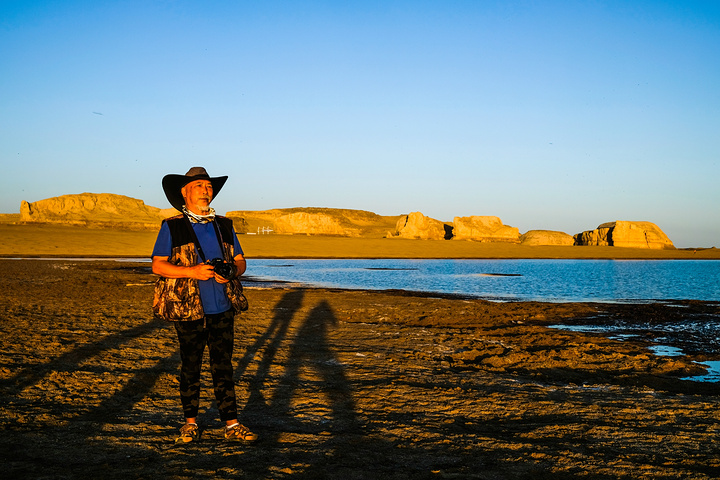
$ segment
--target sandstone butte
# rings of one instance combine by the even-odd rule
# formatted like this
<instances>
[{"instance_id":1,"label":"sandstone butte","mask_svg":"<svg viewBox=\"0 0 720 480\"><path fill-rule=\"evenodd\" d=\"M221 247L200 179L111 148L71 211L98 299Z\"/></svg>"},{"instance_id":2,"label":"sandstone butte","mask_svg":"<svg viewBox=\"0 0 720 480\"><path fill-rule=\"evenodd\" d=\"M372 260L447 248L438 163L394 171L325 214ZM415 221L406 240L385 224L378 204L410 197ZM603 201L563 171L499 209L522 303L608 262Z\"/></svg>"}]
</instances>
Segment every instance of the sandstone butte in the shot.
<instances>
[{"instance_id":1,"label":"sandstone butte","mask_svg":"<svg viewBox=\"0 0 720 480\"><path fill-rule=\"evenodd\" d=\"M527 245L591 245L659 249L675 249L674 245L656 224L644 221L616 221L602 224L595 229L582 232L572 236L563 232L544 230L531 230L521 235L516 227L506 225L496 216L455 217L452 222L445 222L428 217L419 212L393 216L383 216L360 210L324 208L286 208L261 211L230 211L225 215L233 219L238 233L263 233L342 236L347 237L466 240L471 241L517 243ZM82 193L55 197L30 203L26 201L21 202L19 222L23 224L59 224L132 229L156 229L163 219L178 214L174 208L162 209L146 205L142 200L115 194Z\"/></svg>"},{"instance_id":2,"label":"sandstone butte","mask_svg":"<svg viewBox=\"0 0 720 480\"><path fill-rule=\"evenodd\" d=\"M469 217L455 217L453 223L453 234L455 238L482 241L520 243L520 236L518 228L504 225L498 216L471 216Z\"/></svg>"},{"instance_id":3,"label":"sandstone butte","mask_svg":"<svg viewBox=\"0 0 720 480\"><path fill-rule=\"evenodd\" d=\"M590 231L586 231L575 235L575 244L580 245L591 245L659 249L670 249L675 248L673 244L663 231L656 225L650 222L616 221L602 224L596 229Z\"/></svg>"},{"instance_id":4,"label":"sandstone butte","mask_svg":"<svg viewBox=\"0 0 720 480\"><path fill-rule=\"evenodd\" d=\"M545 230L531 230L520 236L520 243L527 245L535 245L540 246L544 245L571 246L575 245L575 241L574 237L564 232Z\"/></svg>"},{"instance_id":5,"label":"sandstone butte","mask_svg":"<svg viewBox=\"0 0 720 480\"><path fill-rule=\"evenodd\" d=\"M83 193L59 196L30 203L23 200L20 207L19 223L39 223L94 226L139 229L157 228L162 220L177 213L175 209L162 209L146 205L143 201L122 195L108 194Z\"/></svg>"}]
</instances>

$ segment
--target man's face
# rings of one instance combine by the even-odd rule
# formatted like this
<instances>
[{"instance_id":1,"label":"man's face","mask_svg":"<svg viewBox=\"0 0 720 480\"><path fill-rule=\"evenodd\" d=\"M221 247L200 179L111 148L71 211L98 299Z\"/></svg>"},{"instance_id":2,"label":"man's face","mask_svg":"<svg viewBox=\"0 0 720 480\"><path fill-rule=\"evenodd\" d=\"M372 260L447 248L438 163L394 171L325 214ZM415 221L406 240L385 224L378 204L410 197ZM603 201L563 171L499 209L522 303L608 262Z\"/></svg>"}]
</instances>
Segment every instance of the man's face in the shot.
<instances>
[{"instance_id":1,"label":"man's face","mask_svg":"<svg viewBox=\"0 0 720 480\"><path fill-rule=\"evenodd\" d=\"M195 180L182 187L181 192L182 195L185 200L185 205L191 212L203 215L208 213L213 196L213 190L211 182L208 180Z\"/></svg>"}]
</instances>

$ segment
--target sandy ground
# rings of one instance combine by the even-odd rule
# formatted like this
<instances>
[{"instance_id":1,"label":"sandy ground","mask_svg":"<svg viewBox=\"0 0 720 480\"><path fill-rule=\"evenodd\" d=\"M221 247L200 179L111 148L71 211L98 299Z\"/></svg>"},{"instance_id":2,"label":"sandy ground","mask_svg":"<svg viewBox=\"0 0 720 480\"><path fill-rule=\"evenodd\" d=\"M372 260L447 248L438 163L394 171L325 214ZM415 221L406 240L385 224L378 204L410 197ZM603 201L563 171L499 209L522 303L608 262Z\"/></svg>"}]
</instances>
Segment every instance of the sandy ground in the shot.
<instances>
[{"instance_id":1,"label":"sandy ground","mask_svg":"<svg viewBox=\"0 0 720 480\"><path fill-rule=\"evenodd\" d=\"M501 243L484 243L461 240L417 240L390 238L360 238L298 235L239 235L240 242L248 258L432 258L599 258L622 259L720 259L720 248L660 250L607 247L535 246ZM0 257L125 257L146 258L151 254L157 231L108 229L52 225L20 225L0 222Z\"/></svg>"},{"instance_id":2,"label":"sandy ground","mask_svg":"<svg viewBox=\"0 0 720 480\"><path fill-rule=\"evenodd\" d=\"M3 433L0 438L3 478L63 479L193 478L446 479L631 479L708 479L720 477L720 407L718 386L681 379L703 371L690 360L708 357L656 357L645 348L654 341L650 331L633 343L549 328L552 324L619 320L644 324L720 315L719 305L690 301L680 306L508 303L386 292L276 288L246 282L251 309L236 320L235 375L243 422L261 435L253 446L223 441L206 374L201 408L202 442L179 447L172 441L182 421L177 392L178 358L172 326L151 318L149 309L153 280L146 263L0 260L0 410ZM692 347L694 340L678 332L673 341Z\"/></svg>"}]
</instances>

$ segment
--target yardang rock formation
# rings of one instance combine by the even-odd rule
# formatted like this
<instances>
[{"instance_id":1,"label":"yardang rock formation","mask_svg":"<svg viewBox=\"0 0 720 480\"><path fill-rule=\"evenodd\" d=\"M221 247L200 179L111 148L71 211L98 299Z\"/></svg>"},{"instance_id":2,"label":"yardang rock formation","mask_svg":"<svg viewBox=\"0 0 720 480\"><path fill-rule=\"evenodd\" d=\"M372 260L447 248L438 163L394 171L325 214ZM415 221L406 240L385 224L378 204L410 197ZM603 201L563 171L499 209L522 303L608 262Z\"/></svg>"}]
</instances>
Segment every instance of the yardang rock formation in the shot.
<instances>
[{"instance_id":1,"label":"yardang rock formation","mask_svg":"<svg viewBox=\"0 0 720 480\"><path fill-rule=\"evenodd\" d=\"M520 243L524 245L537 246L554 246L573 246L575 243L574 237L564 232L544 230L531 230L520 236Z\"/></svg>"},{"instance_id":2,"label":"yardang rock formation","mask_svg":"<svg viewBox=\"0 0 720 480\"><path fill-rule=\"evenodd\" d=\"M402 216L397 222L393 236L410 239L426 239L438 240L447 239L452 236L452 227L447 225L442 222L424 215L420 212L413 212L409 214Z\"/></svg>"},{"instance_id":3,"label":"yardang rock formation","mask_svg":"<svg viewBox=\"0 0 720 480\"><path fill-rule=\"evenodd\" d=\"M261 211L230 211L225 215L233 219L237 233L258 233L262 230L279 234L329 235L350 237L423 239L436 240L450 239L489 242L521 243L525 245L589 245L660 249L674 249L674 245L658 226L650 222L616 221L602 224L595 229L579 233L573 237L563 232L540 230L532 230L520 236L518 228L506 225L496 216L455 217L452 223L443 222L426 216L420 212L394 216L383 216L360 210L324 208L287 208ZM178 214L174 208L162 209L146 205L143 201L122 195L84 193L51 198L31 203L22 200L20 211L20 223L45 223L88 226L104 228L157 229L163 219Z\"/></svg>"},{"instance_id":4,"label":"yardang rock formation","mask_svg":"<svg viewBox=\"0 0 720 480\"><path fill-rule=\"evenodd\" d=\"M22 201L20 209L20 223L47 223L104 227L115 227L135 229L158 228L163 219L178 213L175 209L161 209L147 205L141 200L125 196L113 194L107 194L81 193L83 194L65 195L33 202Z\"/></svg>"},{"instance_id":5,"label":"yardang rock formation","mask_svg":"<svg viewBox=\"0 0 720 480\"><path fill-rule=\"evenodd\" d=\"M455 217L453 223L453 235L455 239L464 239L485 242L501 242L518 243L520 236L518 228L504 225L498 216L470 216L468 217Z\"/></svg>"},{"instance_id":6,"label":"yardang rock formation","mask_svg":"<svg viewBox=\"0 0 720 480\"><path fill-rule=\"evenodd\" d=\"M327 235L355 237L383 237L389 229L393 228L399 216L383 216L367 211L347 209L317 208L288 208L260 211L228 211L226 215L234 221L236 230L240 233L256 233L262 229L269 230L274 233L283 234Z\"/></svg>"},{"instance_id":7,"label":"yardang rock formation","mask_svg":"<svg viewBox=\"0 0 720 480\"><path fill-rule=\"evenodd\" d=\"M590 245L624 247L639 248L662 249L675 249L674 245L661 229L655 224L650 222L624 221L616 221L602 224L593 230L580 233L574 236L576 245Z\"/></svg>"}]
</instances>

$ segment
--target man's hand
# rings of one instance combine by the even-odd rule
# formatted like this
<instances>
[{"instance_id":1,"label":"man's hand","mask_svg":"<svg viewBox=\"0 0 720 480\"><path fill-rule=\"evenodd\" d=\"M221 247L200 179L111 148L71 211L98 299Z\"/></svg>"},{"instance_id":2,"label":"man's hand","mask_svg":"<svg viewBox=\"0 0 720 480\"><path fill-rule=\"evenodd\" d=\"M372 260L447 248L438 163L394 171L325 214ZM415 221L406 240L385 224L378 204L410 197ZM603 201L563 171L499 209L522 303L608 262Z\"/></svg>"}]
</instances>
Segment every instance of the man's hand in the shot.
<instances>
[{"instance_id":1,"label":"man's hand","mask_svg":"<svg viewBox=\"0 0 720 480\"><path fill-rule=\"evenodd\" d=\"M230 281L218 275L214 272L214 267L207 264L199 264L194 266L188 267L171 264L167 258L159 257L152 257L152 271L156 274L168 278L193 278L199 280L208 280L214 278L219 284L225 284ZM234 259L234 263L238 270L237 275L242 275L246 269L246 261L242 255L237 255Z\"/></svg>"},{"instance_id":2,"label":"man's hand","mask_svg":"<svg viewBox=\"0 0 720 480\"><path fill-rule=\"evenodd\" d=\"M156 274L168 278L191 278L199 280L207 280L212 279L215 275L213 267L211 265L201 264L189 267L171 264L167 258L159 257L152 257L152 271Z\"/></svg>"},{"instance_id":3,"label":"man's hand","mask_svg":"<svg viewBox=\"0 0 720 480\"><path fill-rule=\"evenodd\" d=\"M214 277L217 283L221 284L225 284L229 282L230 280L223 277L217 274L214 274Z\"/></svg>"},{"instance_id":4,"label":"man's hand","mask_svg":"<svg viewBox=\"0 0 720 480\"><path fill-rule=\"evenodd\" d=\"M214 269L211 265L205 264L199 264L191 267L187 267L189 270L188 276L195 279L200 280L208 280L214 277L217 281L218 275L215 274Z\"/></svg>"},{"instance_id":5,"label":"man's hand","mask_svg":"<svg viewBox=\"0 0 720 480\"><path fill-rule=\"evenodd\" d=\"M236 268L237 272L234 278L241 275L245 272L247 267L245 259L242 254L239 254L234 257L233 261ZM230 280L226 278L219 275L215 274L215 280L220 284L227 284Z\"/></svg>"}]
</instances>

